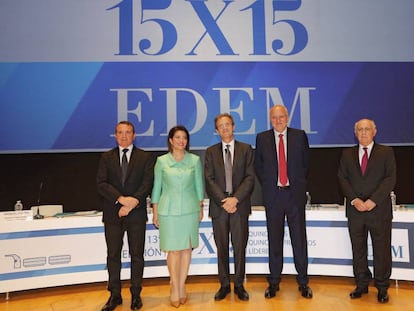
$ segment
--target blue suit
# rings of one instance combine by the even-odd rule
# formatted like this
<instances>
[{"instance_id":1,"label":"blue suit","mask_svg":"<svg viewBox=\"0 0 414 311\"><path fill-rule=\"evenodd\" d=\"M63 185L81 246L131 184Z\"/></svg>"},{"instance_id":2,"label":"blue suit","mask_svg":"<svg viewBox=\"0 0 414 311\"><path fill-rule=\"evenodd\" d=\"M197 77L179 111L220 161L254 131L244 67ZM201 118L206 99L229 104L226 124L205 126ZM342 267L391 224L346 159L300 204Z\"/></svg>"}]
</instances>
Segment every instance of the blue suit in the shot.
<instances>
[{"instance_id":1,"label":"blue suit","mask_svg":"<svg viewBox=\"0 0 414 311\"><path fill-rule=\"evenodd\" d=\"M298 285L308 285L308 279L307 271L308 263L307 242L306 231L305 214L306 192L306 179L309 166L309 146L307 137L304 131L299 129L287 128L287 169L290 188L283 190L277 187L278 177L278 164L274 130L272 129L258 134L256 138L255 165L256 174L262 187L263 200L266 213L269 248L269 264L270 274L268 278L269 285L278 285L281 279L281 274L283 266L284 227L285 219L287 219L293 251L295 267L298 273L297 278Z\"/></svg>"}]
</instances>

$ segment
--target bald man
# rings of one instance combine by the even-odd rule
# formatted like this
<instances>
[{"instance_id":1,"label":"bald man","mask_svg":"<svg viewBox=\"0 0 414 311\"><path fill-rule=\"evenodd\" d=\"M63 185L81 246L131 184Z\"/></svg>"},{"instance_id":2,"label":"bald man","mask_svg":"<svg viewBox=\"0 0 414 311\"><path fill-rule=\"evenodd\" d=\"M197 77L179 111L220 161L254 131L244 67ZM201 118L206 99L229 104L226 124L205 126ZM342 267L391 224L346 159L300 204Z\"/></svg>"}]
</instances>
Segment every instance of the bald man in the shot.
<instances>
[{"instance_id":1,"label":"bald man","mask_svg":"<svg viewBox=\"0 0 414 311\"><path fill-rule=\"evenodd\" d=\"M374 261L374 272L375 286L378 290L377 300L381 303L387 303L389 299L387 289L389 288L392 262L391 251L392 207L390 193L396 184L396 166L393 148L373 142L377 131L374 120L362 119L355 123L354 130L359 145L343 150L338 173L339 182L346 200L346 213L353 254L353 270L356 283L356 287L350 294L351 299L360 298L368 292L368 286L371 280L372 276L368 266L368 248L367 241L369 232L371 237Z\"/></svg>"}]
</instances>

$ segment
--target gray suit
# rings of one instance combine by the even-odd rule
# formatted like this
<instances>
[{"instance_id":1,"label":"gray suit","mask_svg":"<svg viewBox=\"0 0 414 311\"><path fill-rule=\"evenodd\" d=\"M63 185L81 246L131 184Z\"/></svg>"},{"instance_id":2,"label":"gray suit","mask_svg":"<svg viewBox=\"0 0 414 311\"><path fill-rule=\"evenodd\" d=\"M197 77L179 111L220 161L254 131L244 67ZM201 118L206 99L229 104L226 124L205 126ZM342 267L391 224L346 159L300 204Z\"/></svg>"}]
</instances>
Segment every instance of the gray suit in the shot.
<instances>
[{"instance_id":1,"label":"gray suit","mask_svg":"<svg viewBox=\"0 0 414 311\"><path fill-rule=\"evenodd\" d=\"M233 162L233 170L232 181L234 190L232 196L238 198L237 210L234 214L229 214L223 209L221 201L226 198L225 189L225 174L222 144L221 142L208 148L205 154L204 174L205 178L206 192L210 199L209 214L212 218L214 237L217 248L218 256L218 267L221 286L225 287L230 285L229 264L229 232L231 235L231 240L234 252L235 272L234 283L235 287L243 286L245 271L245 254L248 238L248 218L251 212L251 202L250 198L255 184L255 176L253 162L253 151L250 145L235 140Z\"/></svg>"}]
</instances>

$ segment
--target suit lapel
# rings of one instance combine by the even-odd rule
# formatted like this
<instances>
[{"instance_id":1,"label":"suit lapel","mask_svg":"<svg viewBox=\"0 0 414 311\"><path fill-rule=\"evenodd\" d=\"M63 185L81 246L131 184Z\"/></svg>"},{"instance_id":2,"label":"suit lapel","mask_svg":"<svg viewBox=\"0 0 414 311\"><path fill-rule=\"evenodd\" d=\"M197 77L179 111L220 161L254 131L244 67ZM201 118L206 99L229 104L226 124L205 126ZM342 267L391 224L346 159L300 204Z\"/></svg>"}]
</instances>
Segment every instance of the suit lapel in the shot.
<instances>
[{"instance_id":1,"label":"suit lapel","mask_svg":"<svg viewBox=\"0 0 414 311\"><path fill-rule=\"evenodd\" d=\"M126 176L125 180L127 180L129 176L131 171L132 171L134 166L136 165L138 156L138 153L135 147L133 146L131 153L130 159L128 163L127 173Z\"/></svg>"},{"instance_id":2,"label":"suit lapel","mask_svg":"<svg viewBox=\"0 0 414 311\"><path fill-rule=\"evenodd\" d=\"M278 162L277 149L274 129L273 128L269 130L268 139L269 146L268 150L272 153L273 160L274 159L276 160L271 162L274 167L274 169L276 172L277 174L278 170Z\"/></svg>"},{"instance_id":3,"label":"suit lapel","mask_svg":"<svg viewBox=\"0 0 414 311\"><path fill-rule=\"evenodd\" d=\"M111 156L111 160L113 163L113 167L116 168L117 176L120 181L122 180L122 174L120 162L119 149L117 146L116 148L114 148Z\"/></svg>"},{"instance_id":4,"label":"suit lapel","mask_svg":"<svg viewBox=\"0 0 414 311\"><path fill-rule=\"evenodd\" d=\"M213 154L212 155L212 159L214 162L215 169L216 173L216 181L221 187L225 187L225 173L224 160L222 146L222 142L216 144L212 150Z\"/></svg>"},{"instance_id":5,"label":"suit lapel","mask_svg":"<svg viewBox=\"0 0 414 311\"><path fill-rule=\"evenodd\" d=\"M355 146L352 153L352 162L356 164L355 165L357 169L360 173L362 175L360 162L359 159L359 145Z\"/></svg>"},{"instance_id":6,"label":"suit lapel","mask_svg":"<svg viewBox=\"0 0 414 311\"><path fill-rule=\"evenodd\" d=\"M288 168L289 166L289 159L292 154L291 150L294 145L294 135L292 135L292 133L288 127L286 133L287 149L287 154L286 158ZM289 173L289 168L288 170L288 175Z\"/></svg>"},{"instance_id":7,"label":"suit lapel","mask_svg":"<svg viewBox=\"0 0 414 311\"><path fill-rule=\"evenodd\" d=\"M377 150L376 145L375 142L372 148L371 152L368 158L368 161L365 174L366 176L367 174L370 169L370 168L375 161L375 159L378 149Z\"/></svg>"},{"instance_id":8,"label":"suit lapel","mask_svg":"<svg viewBox=\"0 0 414 311\"><path fill-rule=\"evenodd\" d=\"M224 161L222 147L222 142L221 142L217 144L215 150L215 157L214 155L215 160L219 166L219 169L224 172Z\"/></svg>"},{"instance_id":9,"label":"suit lapel","mask_svg":"<svg viewBox=\"0 0 414 311\"><path fill-rule=\"evenodd\" d=\"M237 165L240 155L239 154L240 151L238 147L237 149L238 144L236 140L234 143L234 147L233 162L233 176L235 172L235 169L234 169Z\"/></svg>"},{"instance_id":10,"label":"suit lapel","mask_svg":"<svg viewBox=\"0 0 414 311\"><path fill-rule=\"evenodd\" d=\"M269 142L271 147L270 149L276 158L277 160L277 150L275 133L273 129L269 130Z\"/></svg>"}]
</instances>

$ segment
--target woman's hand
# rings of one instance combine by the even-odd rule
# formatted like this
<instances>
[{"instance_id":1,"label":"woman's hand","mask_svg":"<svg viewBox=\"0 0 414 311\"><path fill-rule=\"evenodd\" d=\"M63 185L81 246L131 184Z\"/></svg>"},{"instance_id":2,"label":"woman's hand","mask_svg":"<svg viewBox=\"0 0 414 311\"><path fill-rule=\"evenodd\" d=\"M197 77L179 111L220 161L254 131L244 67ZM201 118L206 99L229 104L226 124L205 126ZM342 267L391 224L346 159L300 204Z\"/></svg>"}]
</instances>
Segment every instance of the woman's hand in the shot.
<instances>
[{"instance_id":1,"label":"woman's hand","mask_svg":"<svg viewBox=\"0 0 414 311\"><path fill-rule=\"evenodd\" d=\"M159 226L158 215L157 213L153 213L153 222L154 226L158 228Z\"/></svg>"},{"instance_id":2,"label":"woman's hand","mask_svg":"<svg viewBox=\"0 0 414 311\"><path fill-rule=\"evenodd\" d=\"M199 220L200 222L203 220L204 210L203 212L203 207L201 207L200 210Z\"/></svg>"},{"instance_id":3,"label":"woman's hand","mask_svg":"<svg viewBox=\"0 0 414 311\"><path fill-rule=\"evenodd\" d=\"M153 212L153 216L152 221L153 219L153 223L157 229L159 227L158 212L158 204L154 203L152 204Z\"/></svg>"}]
</instances>

